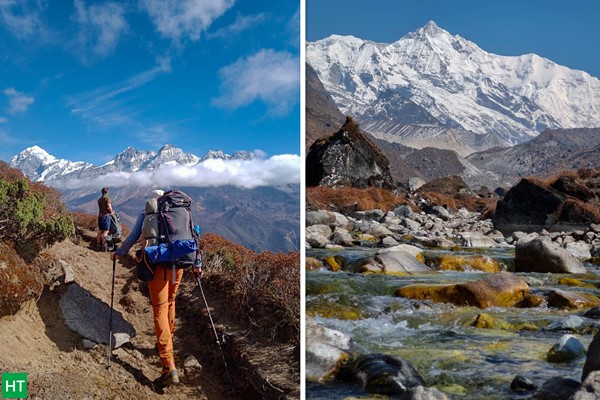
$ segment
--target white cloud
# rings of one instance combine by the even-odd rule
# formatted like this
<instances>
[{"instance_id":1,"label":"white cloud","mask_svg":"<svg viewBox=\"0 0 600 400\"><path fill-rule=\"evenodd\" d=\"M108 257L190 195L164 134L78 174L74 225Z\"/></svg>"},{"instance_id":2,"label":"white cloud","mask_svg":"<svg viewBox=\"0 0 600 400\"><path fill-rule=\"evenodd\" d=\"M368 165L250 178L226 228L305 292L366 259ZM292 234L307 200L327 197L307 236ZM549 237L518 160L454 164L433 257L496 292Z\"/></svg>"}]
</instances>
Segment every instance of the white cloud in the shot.
<instances>
[{"instance_id":1,"label":"white cloud","mask_svg":"<svg viewBox=\"0 0 600 400\"><path fill-rule=\"evenodd\" d=\"M9 113L13 114L27 111L30 105L34 103L35 99L33 96L29 96L23 93L19 92L13 88L7 88L2 92L8 97L9 105Z\"/></svg>"},{"instance_id":2,"label":"white cloud","mask_svg":"<svg viewBox=\"0 0 600 400\"><path fill-rule=\"evenodd\" d=\"M8 122L8 119L5 117L0 117L0 124Z\"/></svg>"},{"instance_id":3,"label":"white cloud","mask_svg":"<svg viewBox=\"0 0 600 400\"><path fill-rule=\"evenodd\" d=\"M145 9L160 35L172 40L178 44L184 39L188 39L192 41L196 41L200 38L200 34L210 27L214 20L218 19L230 8L234 5L235 0L141 0L142 9Z\"/></svg>"},{"instance_id":4,"label":"white cloud","mask_svg":"<svg viewBox=\"0 0 600 400\"><path fill-rule=\"evenodd\" d=\"M234 109L251 104L258 99L268 105L270 114L277 115L283 115L289 112L292 106L299 102L300 58L287 52L279 52L269 49L263 49L257 53L238 60L232 64L219 69L219 75L221 79L221 96L213 100L213 104L219 107L230 109Z\"/></svg>"},{"instance_id":5,"label":"white cloud","mask_svg":"<svg viewBox=\"0 0 600 400\"><path fill-rule=\"evenodd\" d=\"M261 14L244 16L239 15L234 22L230 25L221 28L212 33L208 34L208 38L224 38L236 35L240 33L253 28L266 20L266 14L262 13Z\"/></svg>"},{"instance_id":6,"label":"white cloud","mask_svg":"<svg viewBox=\"0 0 600 400\"><path fill-rule=\"evenodd\" d=\"M38 0L0 0L0 20L5 27L15 36L22 39L29 39L33 37L38 37L44 39L44 32L48 31L40 15L45 7L45 2Z\"/></svg>"},{"instance_id":7,"label":"white cloud","mask_svg":"<svg viewBox=\"0 0 600 400\"><path fill-rule=\"evenodd\" d=\"M94 4L87 7L82 0L75 0L75 6L76 12L73 18L79 25L79 33L76 40L79 54L84 62L89 62L92 57L103 58L114 52L122 35L128 31L128 25L124 15L125 11L124 7L120 4L111 2L102 4Z\"/></svg>"},{"instance_id":8,"label":"white cloud","mask_svg":"<svg viewBox=\"0 0 600 400\"><path fill-rule=\"evenodd\" d=\"M207 160L194 166L174 166L164 165L154 170L129 173L124 172L107 174L93 178L52 181L46 182L60 189L92 188L105 186L116 187L127 187L131 186L144 187L154 186L167 187L187 186L192 187L205 187L231 185L248 189L263 186L274 186L300 183L300 171L301 161L298 155L283 154L271 157L267 159L239 160L227 160L215 159Z\"/></svg>"}]
</instances>

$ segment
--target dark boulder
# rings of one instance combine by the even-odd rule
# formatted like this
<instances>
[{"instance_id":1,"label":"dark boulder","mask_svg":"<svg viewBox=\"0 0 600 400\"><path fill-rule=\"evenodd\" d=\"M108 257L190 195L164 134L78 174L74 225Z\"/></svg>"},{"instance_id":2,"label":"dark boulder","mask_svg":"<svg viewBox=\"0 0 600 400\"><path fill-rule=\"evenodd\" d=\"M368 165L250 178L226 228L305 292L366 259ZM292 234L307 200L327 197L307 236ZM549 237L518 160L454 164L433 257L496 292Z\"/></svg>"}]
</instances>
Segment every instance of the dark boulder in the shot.
<instances>
[{"instance_id":1,"label":"dark boulder","mask_svg":"<svg viewBox=\"0 0 600 400\"><path fill-rule=\"evenodd\" d=\"M565 196L552 188L546 187L539 183L530 179L524 178L515 186L508 191L502 200L498 201L495 214L492 221L496 229L505 232L510 232L524 229L509 229L513 225L536 226L543 226L551 224L556 221L549 220L549 215L553 215L560 205L565 200Z\"/></svg>"},{"instance_id":2,"label":"dark boulder","mask_svg":"<svg viewBox=\"0 0 600 400\"><path fill-rule=\"evenodd\" d=\"M411 388L419 386L425 386L425 381L411 364L407 361L397 356L382 354L367 354L369 355L360 356L348 363L346 367L339 372L338 379L344 381L351 382L360 384L367 392L371 393L391 395L403 394Z\"/></svg>"},{"instance_id":3,"label":"dark boulder","mask_svg":"<svg viewBox=\"0 0 600 400\"><path fill-rule=\"evenodd\" d=\"M600 333L597 333L594 337L588 348L586 360L582 372L582 381L585 381L587 377L591 372L596 371L600 371Z\"/></svg>"},{"instance_id":4,"label":"dark boulder","mask_svg":"<svg viewBox=\"0 0 600 400\"><path fill-rule=\"evenodd\" d=\"M515 272L563 273L587 273L588 271L582 263L568 251L555 243L545 239L543 236L530 241L525 241L517 243L515 250Z\"/></svg>"},{"instance_id":5,"label":"dark boulder","mask_svg":"<svg viewBox=\"0 0 600 400\"><path fill-rule=\"evenodd\" d=\"M581 384L575 380L561 377L556 377L550 379L544 383L531 399L536 400L566 400L571 398L580 388Z\"/></svg>"},{"instance_id":6,"label":"dark boulder","mask_svg":"<svg viewBox=\"0 0 600 400\"><path fill-rule=\"evenodd\" d=\"M541 230L542 228L550 230L564 230L570 228L574 228L600 222L600 210L598 196L600 191L598 179L594 178L585 179L572 174L562 174L549 183L530 178L524 178L507 192L503 199L498 201L493 221L495 228L506 234L517 230L526 231Z\"/></svg>"},{"instance_id":7,"label":"dark boulder","mask_svg":"<svg viewBox=\"0 0 600 400\"><path fill-rule=\"evenodd\" d=\"M351 117L347 117L345 123L338 132L329 137L318 140L311 145L306 158L306 180L307 186L328 186L332 187L343 186L349 186L359 188L376 187L393 189L395 185L390 173L389 161L383 154L365 135L361 133L358 125Z\"/></svg>"}]
</instances>

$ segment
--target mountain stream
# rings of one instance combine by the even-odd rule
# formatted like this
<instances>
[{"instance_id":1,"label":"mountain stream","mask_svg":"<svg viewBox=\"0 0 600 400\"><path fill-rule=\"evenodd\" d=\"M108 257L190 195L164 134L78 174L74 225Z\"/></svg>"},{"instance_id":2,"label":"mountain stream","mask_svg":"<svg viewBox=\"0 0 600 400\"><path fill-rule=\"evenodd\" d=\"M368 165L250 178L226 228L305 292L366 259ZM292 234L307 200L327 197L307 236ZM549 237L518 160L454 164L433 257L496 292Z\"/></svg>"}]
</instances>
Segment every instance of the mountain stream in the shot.
<instances>
[{"instance_id":1,"label":"mountain stream","mask_svg":"<svg viewBox=\"0 0 600 400\"><path fill-rule=\"evenodd\" d=\"M434 386L453 399L522 399L530 397L532 393L520 395L510 390L511 382L518 374L527 377L539 388L547 379L558 376L580 381L585 356L567 363L551 363L546 360L547 352L566 333L574 334L586 349L599 325L596 320L583 317L583 310L563 310L549 307L525 308L509 308L495 307L484 309L394 297L394 290L407 284L464 282L481 279L488 274L480 272L443 272L436 274L397 276L378 274L358 274L320 270L306 272L306 312L322 325L342 332L351 337L360 353L385 353L399 356L411 362L429 386ZM597 267L587 264L593 278L582 279L592 288L568 287L558 284L558 279L564 275L535 273L517 274L527 281L533 294L545 295L551 289L577 290L600 295L600 274ZM306 399L372 398L359 387L343 384L325 384L308 381ZM333 255L341 255L351 262L374 255L376 249L347 249L342 252L333 252L325 250L308 250L306 255L320 259ZM479 249L474 251L499 261L504 270L513 270L514 249ZM499 318L516 328L482 329L474 326L475 319L482 313ZM583 322L576 328L565 328L565 322L571 314L582 318ZM449 253L443 250L425 250L425 259ZM474 249L460 249L453 254L473 254Z\"/></svg>"}]
</instances>

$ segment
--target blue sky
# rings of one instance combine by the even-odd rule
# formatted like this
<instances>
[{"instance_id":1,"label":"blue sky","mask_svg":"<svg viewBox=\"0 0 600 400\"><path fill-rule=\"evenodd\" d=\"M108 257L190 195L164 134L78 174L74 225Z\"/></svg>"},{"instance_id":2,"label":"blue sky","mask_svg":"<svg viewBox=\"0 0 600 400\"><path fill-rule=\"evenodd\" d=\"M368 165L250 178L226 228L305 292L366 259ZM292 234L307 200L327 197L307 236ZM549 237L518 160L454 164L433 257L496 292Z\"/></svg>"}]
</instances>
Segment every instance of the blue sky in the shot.
<instances>
[{"instance_id":1,"label":"blue sky","mask_svg":"<svg viewBox=\"0 0 600 400\"><path fill-rule=\"evenodd\" d=\"M400 1L378 0L363 1L355 0L306 0L306 40L313 41L335 34L348 35L383 43L391 43L433 20L441 27L454 35L458 35L475 43L485 51L501 55L510 56L534 53L570 68L583 70L600 79L600 2L584 0L510 0L494 1L472 0L404 0Z\"/></svg>"},{"instance_id":2,"label":"blue sky","mask_svg":"<svg viewBox=\"0 0 600 400\"><path fill-rule=\"evenodd\" d=\"M299 100L300 68L300 6L298 0L273 1L239 0L140 0L118 1L67 0L61 1L18 0L0 0L0 159L6 160L29 146L37 145L59 158L103 164L130 145L141 150L157 150L167 142L202 157L209 149L221 149L228 154L238 150L261 150L268 156L279 154L300 154Z\"/></svg>"}]
</instances>

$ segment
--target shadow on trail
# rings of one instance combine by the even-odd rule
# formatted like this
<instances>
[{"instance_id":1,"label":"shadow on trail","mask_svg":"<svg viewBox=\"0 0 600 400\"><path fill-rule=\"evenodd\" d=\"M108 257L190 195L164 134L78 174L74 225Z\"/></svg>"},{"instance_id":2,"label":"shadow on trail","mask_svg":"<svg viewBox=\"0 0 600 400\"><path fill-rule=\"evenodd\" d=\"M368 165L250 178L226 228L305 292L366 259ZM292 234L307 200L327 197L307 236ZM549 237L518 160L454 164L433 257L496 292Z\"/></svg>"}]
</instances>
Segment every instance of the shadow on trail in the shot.
<instances>
[{"instance_id":1,"label":"shadow on trail","mask_svg":"<svg viewBox=\"0 0 600 400\"><path fill-rule=\"evenodd\" d=\"M149 388L153 391L159 394L164 394L164 390L159 387L155 387L154 383L147 377L145 375L142 370L135 367L123 360L117 355L113 354L112 359L115 363L120 365L121 367L132 375L138 383Z\"/></svg>"},{"instance_id":2,"label":"shadow on trail","mask_svg":"<svg viewBox=\"0 0 600 400\"><path fill-rule=\"evenodd\" d=\"M64 292L64 288L60 287L51 291L46 286L43 291L42 295L37 303L38 310L45 327L45 333L48 338L57 345L60 351L67 352L71 352L77 348L81 348L81 338L68 327L65 322L59 305L59 301Z\"/></svg>"}]
</instances>

